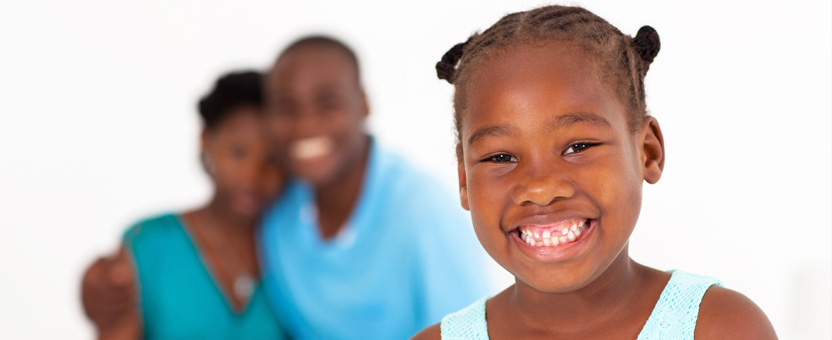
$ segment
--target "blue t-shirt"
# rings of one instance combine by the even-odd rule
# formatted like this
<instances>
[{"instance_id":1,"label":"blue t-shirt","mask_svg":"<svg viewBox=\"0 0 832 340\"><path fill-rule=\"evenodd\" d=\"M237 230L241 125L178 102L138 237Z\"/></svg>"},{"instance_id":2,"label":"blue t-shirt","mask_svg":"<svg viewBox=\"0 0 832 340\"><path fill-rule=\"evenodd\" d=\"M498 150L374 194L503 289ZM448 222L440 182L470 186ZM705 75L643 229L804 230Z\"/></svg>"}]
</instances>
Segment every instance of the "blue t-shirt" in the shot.
<instances>
[{"instance_id":1,"label":"blue t-shirt","mask_svg":"<svg viewBox=\"0 0 832 340\"><path fill-rule=\"evenodd\" d=\"M328 240L322 239L319 232L313 189L300 181L292 181L281 198L265 216L259 240L264 283L268 295L282 317L284 325L293 337L301 339L406 339L425 327L441 320L442 316L468 305L488 291L484 271L484 252L475 238L469 215L460 207L458 198L451 190L407 163L400 157L380 149L372 142L360 197L350 217L337 236Z\"/></svg>"},{"instance_id":2,"label":"blue t-shirt","mask_svg":"<svg viewBox=\"0 0 832 340\"><path fill-rule=\"evenodd\" d=\"M244 310L237 312L232 309L223 291L215 282L213 274L206 266L197 248L178 215L167 214L145 220L133 226L124 233L123 242L136 270L144 339L286 339L275 313L259 284Z\"/></svg>"}]
</instances>

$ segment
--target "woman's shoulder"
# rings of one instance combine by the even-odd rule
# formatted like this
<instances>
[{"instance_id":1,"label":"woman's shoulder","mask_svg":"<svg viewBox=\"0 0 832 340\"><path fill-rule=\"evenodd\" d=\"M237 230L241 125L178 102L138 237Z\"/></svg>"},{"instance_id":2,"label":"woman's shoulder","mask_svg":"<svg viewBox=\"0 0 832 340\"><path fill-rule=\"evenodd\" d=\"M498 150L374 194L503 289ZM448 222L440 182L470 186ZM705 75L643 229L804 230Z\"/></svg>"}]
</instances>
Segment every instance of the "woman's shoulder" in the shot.
<instances>
[{"instance_id":1,"label":"woman's shoulder","mask_svg":"<svg viewBox=\"0 0 832 340\"><path fill-rule=\"evenodd\" d=\"M159 237L172 232L177 232L181 230L180 215L171 213L165 213L143 219L135 223L126 230L123 235L123 241L127 244L140 240Z\"/></svg>"},{"instance_id":2,"label":"woman's shoulder","mask_svg":"<svg viewBox=\"0 0 832 340\"><path fill-rule=\"evenodd\" d=\"M741 293L713 284L707 291L703 297L700 305L695 332L695 339L778 339L769 320L760 308L752 301Z\"/></svg>"}]
</instances>

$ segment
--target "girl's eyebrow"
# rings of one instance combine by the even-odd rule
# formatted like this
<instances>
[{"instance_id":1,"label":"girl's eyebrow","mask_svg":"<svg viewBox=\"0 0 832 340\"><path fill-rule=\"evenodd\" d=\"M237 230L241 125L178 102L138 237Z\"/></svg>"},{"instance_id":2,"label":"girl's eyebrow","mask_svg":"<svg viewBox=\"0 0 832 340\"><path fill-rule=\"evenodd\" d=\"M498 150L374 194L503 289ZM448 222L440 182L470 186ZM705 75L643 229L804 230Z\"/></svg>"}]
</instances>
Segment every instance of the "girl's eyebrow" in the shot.
<instances>
[{"instance_id":1,"label":"girl's eyebrow","mask_svg":"<svg viewBox=\"0 0 832 340\"><path fill-rule=\"evenodd\" d=\"M547 123L550 129L555 130L577 124L588 124L601 127L611 127L611 125L605 117L591 112L581 111L561 115L551 118ZM469 147L477 141L485 137L493 137L513 135L515 128L511 125L490 125L481 127L474 131L468 139L467 144Z\"/></svg>"},{"instance_id":2,"label":"girl's eyebrow","mask_svg":"<svg viewBox=\"0 0 832 340\"><path fill-rule=\"evenodd\" d=\"M548 125L552 130L581 123L593 125L601 127L611 127L611 125L607 119L600 115L591 112L582 111L578 112L574 112L554 117L548 121Z\"/></svg>"},{"instance_id":3,"label":"girl's eyebrow","mask_svg":"<svg viewBox=\"0 0 832 340\"><path fill-rule=\"evenodd\" d=\"M498 136L511 135L513 134L514 128L510 126L502 125L492 125L488 126L481 127L474 131L468 139L467 144L469 147L475 142L485 137L489 136L494 137Z\"/></svg>"}]
</instances>

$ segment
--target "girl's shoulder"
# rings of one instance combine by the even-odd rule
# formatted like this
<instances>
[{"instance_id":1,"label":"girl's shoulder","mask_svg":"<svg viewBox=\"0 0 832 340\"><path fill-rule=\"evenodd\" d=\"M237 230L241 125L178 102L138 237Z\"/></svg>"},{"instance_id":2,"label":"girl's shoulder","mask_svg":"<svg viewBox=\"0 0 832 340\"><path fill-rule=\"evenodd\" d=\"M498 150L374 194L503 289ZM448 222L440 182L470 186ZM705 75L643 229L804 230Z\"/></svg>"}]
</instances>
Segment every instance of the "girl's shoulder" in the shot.
<instances>
[{"instance_id":1,"label":"girl's shoulder","mask_svg":"<svg viewBox=\"0 0 832 340\"><path fill-rule=\"evenodd\" d=\"M484 297L465 308L453 313L449 314L442 318L441 322L428 327L414 335L412 339L422 339L420 340L433 339L458 340L460 339L483 340L488 340L487 327L485 317L485 304L488 297Z\"/></svg>"},{"instance_id":2,"label":"girl's shoulder","mask_svg":"<svg viewBox=\"0 0 832 340\"><path fill-rule=\"evenodd\" d=\"M436 323L422 330L414 335L410 340L441 340L441 334L440 323Z\"/></svg>"},{"instance_id":3,"label":"girl's shoulder","mask_svg":"<svg viewBox=\"0 0 832 340\"><path fill-rule=\"evenodd\" d=\"M670 279L665 286L648 320L639 335L639 339L750 339L775 339L773 329L762 311L750 300L738 292L722 287L720 282L714 278L673 270Z\"/></svg>"},{"instance_id":4,"label":"girl's shoulder","mask_svg":"<svg viewBox=\"0 0 832 340\"><path fill-rule=\"evenodd\" d=\"M709 288L703 297L700 306L694 335L694 339L778 339L769 320L760 308L748 298L740 293L720 286L714 285Z\"/></svg>"}]
</instances>

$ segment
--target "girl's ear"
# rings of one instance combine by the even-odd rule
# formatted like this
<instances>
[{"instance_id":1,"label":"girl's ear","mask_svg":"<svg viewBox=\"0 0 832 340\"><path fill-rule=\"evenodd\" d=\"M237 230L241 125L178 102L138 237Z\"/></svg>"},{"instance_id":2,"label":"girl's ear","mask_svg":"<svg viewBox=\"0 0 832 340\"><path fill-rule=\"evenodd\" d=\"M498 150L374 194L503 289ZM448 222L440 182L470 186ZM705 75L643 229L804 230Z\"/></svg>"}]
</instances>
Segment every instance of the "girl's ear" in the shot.
<instances>
[{"instance_id":1,"label":"girl's ear","mask_svg":"<svg viewBox=\"0 0 832 340\"><path fill-rule=\"evenodd\" d=\"M458 174L460 195L460 199L461 205L466 211L470 211L468 199L467 184L467 179L465 171L464 162L461 157L458 157Z\"/></svg>"},{"instance_id":2,"label":"girl's ear","mask_svg":"<svg viewBox=\"0 0 832 340\"><path fill-rule=\"evenodd\" d=\"M665 158L665 154L663 137L661 129L657 120L653 117L648 116L641 130L642 137L641 150L643 169L644 180L651 184L655 184L661 177L663 170Z\"/></svg>"}]
</instances>

